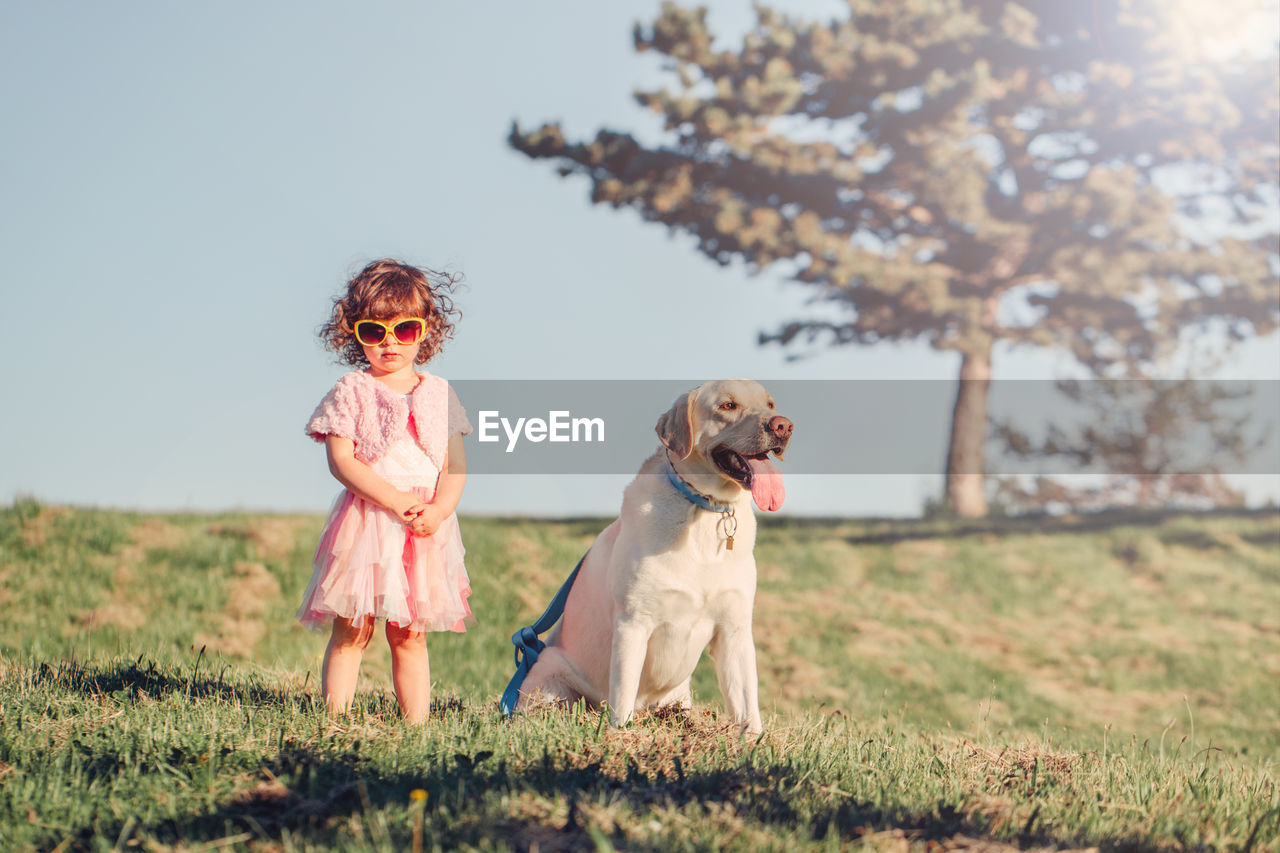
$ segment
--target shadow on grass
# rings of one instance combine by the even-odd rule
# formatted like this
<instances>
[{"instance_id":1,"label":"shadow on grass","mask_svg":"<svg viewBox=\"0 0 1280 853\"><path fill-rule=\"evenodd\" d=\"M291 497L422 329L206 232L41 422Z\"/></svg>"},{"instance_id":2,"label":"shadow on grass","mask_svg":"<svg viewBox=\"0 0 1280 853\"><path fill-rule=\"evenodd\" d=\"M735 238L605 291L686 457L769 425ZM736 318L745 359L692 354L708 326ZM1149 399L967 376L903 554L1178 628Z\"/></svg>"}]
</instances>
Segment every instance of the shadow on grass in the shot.
<instances>
[{"instance_id":1,"label":"shadow on grass","mask_svg":"<svg viewBox=\"0 0 1280 853\"><path fill-rule=\"evenodd\" d=\"M215 758L196 746L172 745L158 757L156 773L197 782L218 761L221 797L193 813L161 816L139 804L116 811L44 839L74 849L99 849L103 839L193 846L241 843L326 848L355 845L409 850L415 813L422 815L427 849L503 844L518 850L594 850L612 844L635 852L728 845L747 850L753 839L772 838L776 845L848 841L879 833L916 844L956 842L996 849L1033 845L1101 846L1105 851L1155 849L1147 838L1068 838L1042 831L1033 824L994 834L984 816L947 801L908 808L887 795L872 803L829 789L817 767L740 752L708 767L704 751L728 735L718 723L699 722L696 713L675 712L648 717L622 731L566 748L550 730L541 753L445 752L417 767L397 756L395 743L339 744L325 737L303 738L283 730L278 748L254 754L225 746ZM69 663L34 668L30 677L50 689L87 695L142 691L155 699L166 694L284 706L309 704L309 699L266 687L232 685L216 677L180 676L172 666L139 660L98 667ZM503 722L495 710L453 699L433 705L435 715L461 718L462 728L491 727L499 730L490 743L506 741L502 726L525 745L540 742L537 718ZM85 789L107 788L136 761L116 755L114 741L73 745ZM612 822L616 817L631 828L652 829L652 837L627 837ZM671 745L687 739L693 747L684 753L688 768ZM427 793L425 807L412 798L417 789Z\"/></svg>"},{"instance_id":2,"label":"shadow on grass","mask_svg":"<svg viewBox=\"0 0 1280 853\"><path fill-rule=\"evenodd\" d=\"M81 829L75 840L87 850L102 838L127 840L131 836L180 845L219 844L236 837L244 842L329 847L366 843L375 848L410 849L414 814L422 815L426 849L503 844L520 851L609 849L604 841L631 851L666 851L674 845L693 848L728 846L747 849L752 833L771 835L777 843L849 841L880 833L931 847L949 841L994 850L1033 846L1097 846L1100 839L1065 839L1037 831L1033 818L1014 839L994 839L984 822L944 801L917 811L846 798L814 797L822 782L811 780L813 768L728 758L725 767L690 773L676 760L671 770L643 769L651 755L646 735L671 734L641 730L630 745L613 740L593 758L559 748L545 750L540 760L521 760L518 767L486 750L470 755L457 753L431 766L390 771L359 751L358 742L345 750L287 742L251 774L257 781L216 803L204 813L138 824L128 818ZM685 809L685 825L700 825L694 838L627 838L618 828L601 828L594 816L623 814L633 826L668 820L672 811ZM1102 850L1153 850L1142 838L1102 839ZM689 722L678 713L647 726L678 729ZM86 766L88 774L106 778L116 771L106 764ZM476 714L462 705L445 710ZM412 794L425 791L425 806Z\"/></svg>"},{"instance_id":3,"label":"shadow on grass","mask_svg":"<svg viewBox=\"0 0 1280 853\"><path fill-rule=\"evenodd\" d=\"M726 839L740 832L744 822L784 843L789 839L852 841L873 834L893 835L918 843L958 841L991 849L1062 845L1064 841L1028 826L1014 838L999 841L950 803L940 802L926 812L914 813L850 799L803 815L793 805L794 788L805 785L807 774L782 765L729 769L672 776L646 774L634 768L623 780L605 776L598 765L566 767L556 755L518 772L488 756L476 762L460 754L443 766L393 774L371 772L353 755L329 755L310 750L293 750L279 755L270 769L274 779L231 797L209 812L180 823L169 821L140 829L163 842L212 843L239 834L267 844L288 840L325 847L351 841L349 826L359 821L373 842L396 849L409 849L414 789L427 792L424 834L428 844L445 848L501 842L517 850L598 850L601 837L628 851L667 851L675 843L703 847L708 840L675 842L660 836L645 841L602 830L591 818L593 804L607 803L609 812L631 814L639 824L655 808L678 808L696 803L712 834L717 813L731 815L722 828ZM502 810L501 794L516 798L525 793L568 803L567 816L523 814L518 809ZM1140 851L1150 848L1141 838L1103 840L1102 850ZM1100 844L1099 839L1074 839L1064 842L1072 847ZM475 806L495 791L487 810ZM402 814L379 824L376 815ZM111 827L102 834L114 837L122 827Z\"/></svg>"},{"instance_id":4,"label":"shadow on grass","mask_svg":"<svg viewBox=\"0 0 1280 853\"><path fill-rule=\"evenodd\" d=\"M499 841L518 850L597 850L600 836L629 851L667 851L673 842L661 837L646 841L604 831L591 819L594 804L608 803L610 809L643 818L655 807L682 807L697 802L710 825L718 806L732 806L726 836L743 820L766 832L777 832L780 840L800 836L817 842L833 832L848 840L870 832L901 831L905 836L923 841L983 836L984 831L944 803L928 814L917 815L850 801L808 816L797 811L788 792L805 783L802 773L781 765L668 775L644 773L633 763L624 779L605 775L599 763L566 767L563 755L551 755L518 770L489 755L457 755L440 766L389 774L366 765L355 754L334 754L312 749L286 749L274 758L260 783L221 802L209 812L183 821L164 821L132 830L165 843L209 844L238 834L265 843L301 842L323 848L351 842L350 827L358 822L375 846L409 849L415 789L427 792L424 834L428 850L433 844L447 849ZM525 793L544 800L568 802L567 815L537 808L503 807L503 794L514 804ZM126 827L121 823L80 834L86 846L93 836L116 838Z\"/></svg>"},{"instance_id":5,"label":"shadow on grass","mask_svg":"<svg viewBox=\"0 0 1280 853\"><path fill-rule=\"evenodd\" d=\"M1092 533L1127 527L1158 527L1179 519L1237 518L1276 523L1280 517L1275 509L1227 509L1198 512L1182 510L1155 511L1121 510L1062 515L1041 514L968 520L962 519L844 519L831 518L759 519L761 529L777 528L810 532L818 538L830 535L832 526L852 526L858 531L844 537L844 541L852 545L890 544L912 540L1037 534ZM1206 549L1226 547L1212 535L1202 531L1169 531L1160 536L1171 543ZM1280 545L1280 531L1243 532L1240 537L1257 545Z\"/></svg>"},{"instance_id":6,"label":"shadow on grass","mask_svg":"<svg viewBox=\"0 0 1280 853\"><path fill-rule=\"evenodd\" d=\"M98 665L64 660L53 666L42 661L32 672L32 687L50 687L87 696L107 695L134 698L143 696L157 700L172 695L181 695L193 700L212 699L257 707L285 709L297 713L312 711L315 698L303 689L288 685L270 686L256 683L247 685L228 682L225 675L233 669L232 664L219 663L219 675L200 675L200 663L203 658L203 648L193 664L191 675L185 677L171 667L144 660L144 656L128 661ZM455 696L433 697L432 715L462 713L466 706ZM357 705L367 704L373 713L391 713L395 707L394 701L379 694L357 696Z\"/></svg>"},{"instance_id":7,"label":"shadow on grass","mask_svg":"<svg viewBox=\"0 0 1280 853\"><path fill-rule=\"evenodd\" d=\"M236 684L226 681L227 672L232 669L231 664L219 664L219 674L209 671L202 674L202 664L210 665L202 647L196 657L189 676L184 676L174 668L147 661L141 656L131 661L118 661L102 664L63 660L55 665L41 662L32 673L33 687L52 687L84 695L118 695L122 693L131 697L143 695L156 699L167 695L180 694L194 699L213 698L255 706L301 709L311 702L305 694L288 686L270 687L263 684Z\"/></svg>"}]
</instances>

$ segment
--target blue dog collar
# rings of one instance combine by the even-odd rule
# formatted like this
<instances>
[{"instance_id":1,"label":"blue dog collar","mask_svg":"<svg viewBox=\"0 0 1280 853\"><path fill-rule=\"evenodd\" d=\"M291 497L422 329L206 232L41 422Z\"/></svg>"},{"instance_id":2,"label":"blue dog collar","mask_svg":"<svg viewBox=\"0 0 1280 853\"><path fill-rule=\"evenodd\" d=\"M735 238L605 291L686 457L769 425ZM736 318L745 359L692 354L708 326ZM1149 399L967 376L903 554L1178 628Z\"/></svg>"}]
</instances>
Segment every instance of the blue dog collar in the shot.
<instances>
[{"instance_id":1,"label":"blue dog collar","mask_svg":"<svg viewBox=\"0 0 1280 853\"><path fill-rule=\"evenodd\" d=\"M733 512L733 505L716 502L707 496L695 491L686 482L681 479L672 466L669 458L664 457L664 463L665 471L669 481L676 490L689 501L702 509L722 514Z\"/></svg>"}]
</instances>

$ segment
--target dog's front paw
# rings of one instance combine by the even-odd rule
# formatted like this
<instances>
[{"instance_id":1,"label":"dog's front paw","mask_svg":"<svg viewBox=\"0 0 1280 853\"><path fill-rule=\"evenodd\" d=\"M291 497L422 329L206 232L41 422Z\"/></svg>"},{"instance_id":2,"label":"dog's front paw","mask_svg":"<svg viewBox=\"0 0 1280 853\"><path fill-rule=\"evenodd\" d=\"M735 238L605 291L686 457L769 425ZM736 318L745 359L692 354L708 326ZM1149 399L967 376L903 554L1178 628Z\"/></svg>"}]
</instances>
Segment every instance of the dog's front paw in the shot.
<instances>
[{"instance_id":1,"label":"dog's front paw","mask_svg":"<svg viewBox=\"0 0 1280 853\"><path fill-rule=\"evenodd\" d=\"M608 715L611 728L617 729L625 727L631 721L632 715L631 709L617 708L607 701L602 702L601 712Z\"/></svg>"}]
</instances>

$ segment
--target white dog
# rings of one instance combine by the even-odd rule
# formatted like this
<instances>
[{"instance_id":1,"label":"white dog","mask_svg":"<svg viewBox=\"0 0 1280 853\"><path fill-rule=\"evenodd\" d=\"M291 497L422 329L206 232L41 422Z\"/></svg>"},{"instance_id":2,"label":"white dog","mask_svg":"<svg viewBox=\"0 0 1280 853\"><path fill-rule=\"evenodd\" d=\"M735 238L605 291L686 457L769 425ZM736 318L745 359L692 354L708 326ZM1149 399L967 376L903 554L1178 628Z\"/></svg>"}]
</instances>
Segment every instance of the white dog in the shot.
<instances>
[{"instance_id":1,"label":"white dog","mask_svg":"<svg viewBox=\"0 0 1280 853\"><path fill-rule=\"evenodd\" d=\"M519 708L536 693L572 703L583 697L594 708L606 700L614 726L626 724L635 709L691 704L690 678L703 650L709 645L728 712L747 732L761 732L752 614L757 572L753 554L756 525L748 494L762 510L777 510L785 497L781 477L767 455L782 458L793 429L791 421L777 413L772 398L760 384L746 379L709 382L681 396L655 426L663 446L643 464L638 475L625 491L620 517L598 536L584 560L568 596L564 612L520 690Z\"/></svg>"}]
</instances>

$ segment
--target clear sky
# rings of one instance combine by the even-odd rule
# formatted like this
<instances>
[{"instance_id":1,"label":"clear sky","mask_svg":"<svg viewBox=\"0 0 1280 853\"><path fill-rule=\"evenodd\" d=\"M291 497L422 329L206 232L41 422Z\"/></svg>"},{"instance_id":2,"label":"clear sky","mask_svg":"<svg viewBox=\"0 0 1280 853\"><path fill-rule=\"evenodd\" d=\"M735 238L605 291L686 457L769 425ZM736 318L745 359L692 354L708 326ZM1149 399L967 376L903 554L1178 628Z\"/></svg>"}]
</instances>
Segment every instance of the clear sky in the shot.
<instances>
[{"instance_id":1,"label":"clear sky","mask_svg":"<svg viewBox=\"0 0 1280 853\"><path fill-rule=\"evenodd\" d=\"M770 271L752 279L740 267L718 268L692 250L689 240L641 222L636 214L589 206L585 182L561 180L549 163L531 161L506 146L509 127L559 119L574 138L607 126L656 139L656 121L632 102L631 91L664 81L657 58L632 51L631 27L658 14L658 2L555 1L536 3L6 3L0 6L0 258L6 326L17 357L0 379L5 404L0 410L0 502L24 493L55 502L155 509L322 510L336 493L320 448L302 437L301 426L322 394L345 369L320 348L315 333L344 278L372 257L393 256L466 274L457 337L429 369L455 379L954 378L957 358L916 345L822 351L796 363L756 343L758 332L814 311L809 290ZM625 476L507 477L472 477L461 511L608 515L616 510ZM787 510L799 514L911 514L938 485L931 477L791 477ZM996 377L1049 379L1067 372L1070 362L1054 354L997 351ZM1233 363L1233 376L1280 377L1280 349L1274 336ZM754 19L749 2L710 2L712 30L734 41ZM775 4L803 15L831 17L844 5L831 0ZM1255 498L1280 492L1270 477L1249 486ZM936 446L921 449L942 458L946 424L938 424Z\"/></svg>"}]
</instances>

